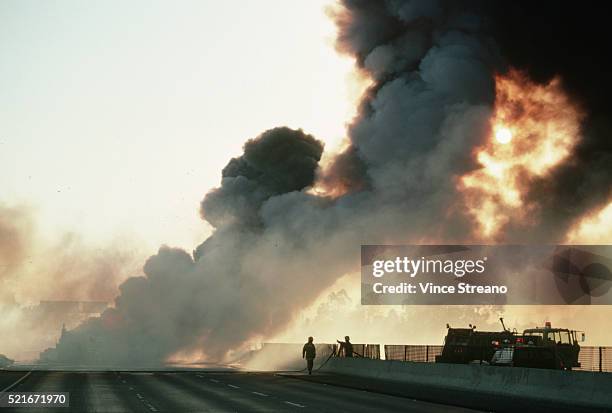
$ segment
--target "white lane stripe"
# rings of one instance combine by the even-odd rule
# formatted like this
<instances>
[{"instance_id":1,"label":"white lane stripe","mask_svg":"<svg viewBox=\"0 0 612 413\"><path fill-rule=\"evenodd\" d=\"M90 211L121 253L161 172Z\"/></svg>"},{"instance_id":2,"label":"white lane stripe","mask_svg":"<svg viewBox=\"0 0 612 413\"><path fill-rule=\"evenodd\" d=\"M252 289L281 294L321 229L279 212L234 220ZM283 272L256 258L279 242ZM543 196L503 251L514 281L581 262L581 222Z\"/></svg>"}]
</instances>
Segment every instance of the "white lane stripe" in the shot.
<instances>
[{"instance_id":1,"label":"white lane stripe","mask_svg":"<svg viewBox=\"0 0 612 413\"><path fill-rule=\"evenodd\" d=\"M155 412L158 410L150 404L147 404L148 408L152 411Z\"/></svg>"},{"instance_id":2,"label":"white lane stripe","mask_svg":"<svg viewBox=\"0 0 612 413\"><path fill-rule=\"evenodd\" d=\"M267 397L268 395L266 394L254 391L252 393L263 397Z\"/></svg>"},{"instance_id":3,"label":"white lane stripe","mask_svg":"<svg viewBox=\"0 0 612 413\"><path fill-rule=\"evenodd\" d=\"M228 384L228 386L232 388L238 389L241 387L233 385L232 384Z\"/></svg>"},{"instance_id":4,"label":"white lane stripe","mask_svg":"<svg viewBox=\"0 0 612 413\"><path fill-rule=\"evenodd\" d=\"M8 391L17 385L26 378L33 372L31 371L30 371L25 374L25 375L21 377L13 383L8 386L4 389L0 391L1 393L6 392Z\"/></svg>"},{"instance_id":5,"label":"white lane stripe","mask_svg":"<svg viewBox=\"0 0 612 413\"><path fill-rule=\"evenodd\" d=\"M144 397L138 393L135 395L140 399L142 399Z\"/></svg>"},{"instance_id":6,"label":"white lane stripe","mask_svg":"<svg viewBox=\"0 0 612 413\"><path fill-rule=\"evenodd\" d=\"M210 379L211 382L219 383L219 381L215 379Z\"/></svg>"},{"instance_id":7,"label":"white lane stripe","mask_svg":"<svg viewBox=\"0 0 612 413\"><path fill-rule=\"evenodd\" d=\"M294 403L289 401L285 401L285 403L293 406L302 408L306 406L301 405L297 403Z\"/></svg>"},{"instance_id":8,"label":"white lane stripe","mask_svg":"<svg viewBox=\"0 0 612 413\"><path fill-rule=\"evenodd\" d=\"M201 378L205 378L204 377L203 375L197 375L197 377Z\"/></svg>"}]
</instances>

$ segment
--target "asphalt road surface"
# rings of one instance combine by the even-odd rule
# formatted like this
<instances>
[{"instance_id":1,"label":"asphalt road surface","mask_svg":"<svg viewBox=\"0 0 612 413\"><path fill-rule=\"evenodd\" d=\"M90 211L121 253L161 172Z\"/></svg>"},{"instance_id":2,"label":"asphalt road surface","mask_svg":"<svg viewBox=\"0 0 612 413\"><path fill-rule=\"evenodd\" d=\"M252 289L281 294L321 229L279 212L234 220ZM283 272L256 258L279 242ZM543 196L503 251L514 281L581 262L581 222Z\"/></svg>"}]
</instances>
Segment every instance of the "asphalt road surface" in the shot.
<instances>
[{"instance_id":1,"label":"asphalt road surface","mask_svg":"<svg viewBox=\"0 0 612 413\"><path fill-rule=\"evenodd\" d=\"M166 372L118 372L0 371L0 390L9 388L9 392L69 392L70 408L0 408L2 412L7 411L47 413L52 412L220 412L352 412L473 412L467 409L325 384L267 373L223 372L200 371Z\"/></svg>"}]
</instances>

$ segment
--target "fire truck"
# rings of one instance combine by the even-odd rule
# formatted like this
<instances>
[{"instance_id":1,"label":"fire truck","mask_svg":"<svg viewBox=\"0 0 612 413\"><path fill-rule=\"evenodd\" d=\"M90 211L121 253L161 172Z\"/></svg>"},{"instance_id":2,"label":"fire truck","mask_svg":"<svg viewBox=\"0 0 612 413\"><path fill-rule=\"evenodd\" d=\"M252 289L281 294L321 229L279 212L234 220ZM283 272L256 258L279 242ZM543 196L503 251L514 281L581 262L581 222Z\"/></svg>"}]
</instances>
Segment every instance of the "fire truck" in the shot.
<instances>
[{"instance_id":1,"label":"fire truck","mask_svg":"<svg viewBox=\"0 0 612 413\"><path fill-rule=\"evenodd\" d=\"M469 328L451 328L447 323L447 334L445 338L442 354L436 357L436 362L443 363L450 363L463 364L472 363L489 364L496 351L502 346L510 346L515 344L517 336L516 331L511 331L506 328L503 322L503 318L500 318L503 329L502 331L477 331L475 325L469 325Z\"/></svg>"},{"instance_id":2,"label":"fire truck","mask_svg":"<svg viewBox=\"0 0 612 413\"><path fill-rule=\"evenodd\" d=\"M544 327L538 327L524 330L522 336L517 338L512 350L512 356L511 365L519 367L524 367L571 370L573 368L581 366L578 360L580 349L579 340L585 342L585 332L563 328L553 328L550 322L546 322Z\"/></svg>"},{"instance_id":3,"label":"fire truck","mask_svg":"<svg viewBox=\"0 0 612 413\"><path fill-rule=\"evenodd\" d=\"M521 335L506 328L502 318L500 318L503 330L498 332L482 331L476 331L476 326L471 325L467 328L452 328L448 325L442 354L436 357L436 362L466 364L470 363L489 364L499 366L509 366L550 369L561 369L570 370L581 365L578 360L580 349L579 340L585 342L585 333L581 331L552 327L550 322L546 322L544 327L525 329Z\"/></svg>"}]
</instances>

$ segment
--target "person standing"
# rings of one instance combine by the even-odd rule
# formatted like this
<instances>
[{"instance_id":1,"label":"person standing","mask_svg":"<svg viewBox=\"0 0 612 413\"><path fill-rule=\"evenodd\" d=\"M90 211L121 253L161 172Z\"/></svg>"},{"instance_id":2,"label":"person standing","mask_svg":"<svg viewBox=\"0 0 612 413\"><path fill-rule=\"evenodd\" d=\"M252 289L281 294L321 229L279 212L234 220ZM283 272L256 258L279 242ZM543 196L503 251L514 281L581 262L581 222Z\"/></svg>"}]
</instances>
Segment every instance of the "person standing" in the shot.
<instances>
[{"instance_id":1,"label":"person standing","mask_svg":"<svg viewBox=\"0 0 612 413\"><path fill-rule=\"evenodd\" d=\"M338 340L337 341L340 345L339 354L343 352L344 353L344 357L353 357L353 346L351 342L350 344L350 338L349 336L345 336L345 340L346 341L342 342Z\"/></svg>"},{"instance_id":2,"label":"person standing","mask_svg":"<svg viewBox=\"0 0 612 413\"><path fill-rule=\"evenodd\" d=\"M303 347L302 357L306 359L307 363L308 374L311 375L312 373L313 366L316 355L316 349L313 343L313 336L308 337L308 341Z\"/></svg>"}]
</instances>

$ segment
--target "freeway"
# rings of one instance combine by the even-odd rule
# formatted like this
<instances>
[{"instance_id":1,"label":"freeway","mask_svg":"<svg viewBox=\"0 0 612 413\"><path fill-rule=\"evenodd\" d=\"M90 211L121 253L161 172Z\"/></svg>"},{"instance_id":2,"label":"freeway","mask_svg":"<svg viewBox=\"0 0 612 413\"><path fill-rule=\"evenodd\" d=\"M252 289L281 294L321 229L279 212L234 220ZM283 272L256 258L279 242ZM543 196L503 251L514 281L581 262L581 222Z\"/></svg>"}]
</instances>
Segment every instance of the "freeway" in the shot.
<instances>
[{"instance_id":1,"label":"freeway","mask_svg":"<svg viewBox=\"0 0 612 413\"><path fill-rule=\"evenodd\" d=\"M470 412L475 411L462 408L331 385L269 373L232 372L199 370L193 371L127 372L117 371L99 372L41 371L0 371L0 388L12 392L69 392L70 408L2 408L1 411L31 412L114 412L274 412L278 411L289 412Z\"/></svg>"}]
</instances>

